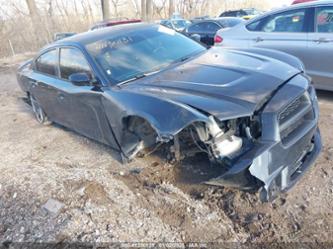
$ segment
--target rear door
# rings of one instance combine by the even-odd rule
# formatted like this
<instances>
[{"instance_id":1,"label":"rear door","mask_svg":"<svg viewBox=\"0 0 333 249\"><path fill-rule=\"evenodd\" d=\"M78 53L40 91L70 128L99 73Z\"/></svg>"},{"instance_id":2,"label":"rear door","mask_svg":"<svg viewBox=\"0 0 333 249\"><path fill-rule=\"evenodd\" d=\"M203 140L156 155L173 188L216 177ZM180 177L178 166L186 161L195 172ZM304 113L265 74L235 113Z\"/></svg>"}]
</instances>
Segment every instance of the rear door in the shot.
<instances>
[{"instance_id":1,"label":"rear door","mask_svg":"<svg viewBox=\"0 0 333 249\"><path fill-rule=\"evenodd\" d=\"M260 22L256 28L256 31L252 32L250 46L261 48L276 49L293 55L297 57L302 60L305 59L303 55L307 49L307 37L308 35L307 30L309 26L309 19L310 11L307 9L294 9L296 10L291 10L274 14L265 18Z\"/></svg>"},{"instance_id":2,"label":"rear door","mask_svg":"<svg viewBox=\"0 0 333 249\"><path fill-rule=\"evenodd\" d=\"M306 58L304 62L307 72L307 73L311 75L316 86L321 89L333 90L333 68L332 63L333 59L333 6L322 6L315 9L314 27L314 32L309 33L308 42L308 49L305 54Z\"/></svg>"},{"instance_id":3,"label":"rear door","mask_svg":"<svg viewBox=\"0 0 333 249\"><path fill-rule=\"evenodd\" d=\"M34 65L34 71L30 80L31 86L30 93L38 102L40 104L50 120L65 126L70 126L66 119L66 112L69 112L70 103L65 100L59 103L59 95L61 84L59 77L59 70L58 66L59 58L58 48L54 48L47 51L42 54L35 60Z\"/></svg>"}]
</instances>

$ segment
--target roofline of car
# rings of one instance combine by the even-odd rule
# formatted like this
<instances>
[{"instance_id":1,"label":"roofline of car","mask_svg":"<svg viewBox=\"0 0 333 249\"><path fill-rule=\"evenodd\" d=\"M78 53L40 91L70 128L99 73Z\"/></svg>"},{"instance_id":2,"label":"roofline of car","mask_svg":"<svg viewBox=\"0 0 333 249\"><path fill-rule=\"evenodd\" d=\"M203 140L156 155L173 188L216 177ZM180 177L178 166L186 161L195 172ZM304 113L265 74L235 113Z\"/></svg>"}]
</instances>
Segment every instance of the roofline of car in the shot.
<instances>
[{"instance_id":1,"label":"roofline of car","mask_svg":"<svg viewBox=\"0 0 333 249\"><path fill-rule=\"evenodd\" d=\"M263 14L253 18L248 21L247 24L249 24L266 17L275 14L291 10L307 8L322 6L331 5L333 4L333 1L311 1L313 2L308 2L294 5L290 5L290 6L269 11Z\"/></svg>"}]
</instances>

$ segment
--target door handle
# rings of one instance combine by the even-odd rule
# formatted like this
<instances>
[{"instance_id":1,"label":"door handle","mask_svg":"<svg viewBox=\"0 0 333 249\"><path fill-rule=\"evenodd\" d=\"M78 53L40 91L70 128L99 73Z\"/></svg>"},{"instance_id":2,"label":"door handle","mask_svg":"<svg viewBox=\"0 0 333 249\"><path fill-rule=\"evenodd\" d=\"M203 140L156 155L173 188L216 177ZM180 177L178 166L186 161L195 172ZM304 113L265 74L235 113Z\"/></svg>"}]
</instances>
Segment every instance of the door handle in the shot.
<instances>
[{"instance_id":1,"label":"door handle","mask_svg":"<svg viewBox=\"0 0 333 249\"><path fill-rule=\"evenodd\" d=\"M320 38L312 41L315 41L313 42L320 43L326 43L333 42L333 40L331 39L324 38Z\"/></svg>"},{"instance_id":2,"label":"door handle","mask_svg":"<svg viewBox=\"0 0 333 249\"><path fill-rule=\"evenodd\" d=\"M264 40L264 39L260 37L258 37L253 40L258 43L259 42L265 41Z\"/></svg>"}]
</instances>

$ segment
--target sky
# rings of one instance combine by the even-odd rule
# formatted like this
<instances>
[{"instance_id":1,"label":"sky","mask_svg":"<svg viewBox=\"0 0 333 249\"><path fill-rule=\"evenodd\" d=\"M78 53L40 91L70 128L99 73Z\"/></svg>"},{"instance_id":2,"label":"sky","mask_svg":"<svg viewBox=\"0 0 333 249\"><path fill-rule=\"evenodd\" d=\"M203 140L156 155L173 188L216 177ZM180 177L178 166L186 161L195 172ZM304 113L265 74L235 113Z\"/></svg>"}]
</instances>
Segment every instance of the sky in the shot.
<instances>
[{"instance_id":1,"label":"sky","mask_svg":"<svg viewBox=\"0 0 333 249\"><path fill-rule=\"evenodd\" d=\"M275 8L281 7L285 5L290 5L292 1L293 0L267 0L272 3L270 4Z\"/></svg>"}]
</instances>

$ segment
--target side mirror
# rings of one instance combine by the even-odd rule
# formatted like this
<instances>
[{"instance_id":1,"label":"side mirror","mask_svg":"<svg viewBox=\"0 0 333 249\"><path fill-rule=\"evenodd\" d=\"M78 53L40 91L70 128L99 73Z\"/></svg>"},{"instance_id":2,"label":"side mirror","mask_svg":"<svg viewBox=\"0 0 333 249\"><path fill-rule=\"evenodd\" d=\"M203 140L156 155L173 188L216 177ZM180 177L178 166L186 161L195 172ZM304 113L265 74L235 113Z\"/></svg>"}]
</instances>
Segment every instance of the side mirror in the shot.
<instances>
[{"instance_id":1,"label":"side mirror","mask_svg":"<svg viewBox=\"0 0 333 249\"><path fill-rule=\"evenodd\" d=\"M194 40L198 42L201 42L201 36L198 34L192 34L190 37Z\"/></svg>"},{"instance_id":2,"label":"side mirror","mask_svg":"<svg viewBox=\"0 0 333 249\"><path fill-rule=\"evenodd\" d=\"M74 73L69 76L69 81L73 83L74 85L79 86L87 86L91 85L91 76L89 74L85 73Z\"/></svg>"}]
</instances>

